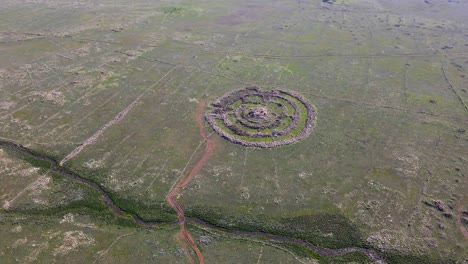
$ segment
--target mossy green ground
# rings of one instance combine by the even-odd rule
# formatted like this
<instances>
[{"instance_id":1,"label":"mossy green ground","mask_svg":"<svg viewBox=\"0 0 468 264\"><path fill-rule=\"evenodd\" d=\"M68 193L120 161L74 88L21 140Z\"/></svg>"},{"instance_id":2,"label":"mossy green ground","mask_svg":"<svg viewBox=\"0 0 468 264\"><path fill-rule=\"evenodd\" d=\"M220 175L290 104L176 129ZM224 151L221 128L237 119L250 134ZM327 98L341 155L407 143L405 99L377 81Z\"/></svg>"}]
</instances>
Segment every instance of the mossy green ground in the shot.
<instances>
[{"instance_id":1,"label":"mossy green ground","mask_svg":"<svg viewBox=\"0 0 468 264\"><path fill-rule=\"evenodd\" d=\"M194 116L198 100L209 102L233 90L255 85L263 89L277 88L296 91L317 107L318 117L312 134L300 143L273 149L253 149L232 144L220 138L207 125L206 129L215 139L215 150L209 161L177 198L189 216L197 216L225 228L253 229L307 239L314 244L335 248L346 246L366 246L377 250L391 263L414 263L425 257L449 263L467 261L464 250L468 245L460 230L468 226L456 223L459 211L468 210L464 197L467 187L468 111L466 38L468 5L462 1L441 2L423 1L394 2L393 1L324 1L303 2L223 1L150 3L146 1L101 1L90 3L20 3L6 0L0 12L0 139L18 143L61 160L142 94L141 98L122 120L104 131L98 139L65 164L67 168L102 185L122 208L149 220L171 221L176 217L165 202L170 188L201 157L204 148ZM142 228L114 216L96 192L48 171L46 165L2 149L0 157L2 235L6 234L0 245L0 263L35 261L117 263L139 262L182 263L188 262L175 239L176 227ZM244 242L246 238L224 234L211 234L211 244L199 243L208 263L361 262L363 256L346 256L329 259L318 257L290 245L270 244L263 240ZM189 226L197 240L211 231ZM74 222L61 222L68 213L74 215ZM430 204L435 201L442 201L443 212ZM79 246L63 251L68 245L79 240ZM309 219L296 225L294 219ZM145 246L136 248L134 240Z\"/></svg>"}]
</instances>

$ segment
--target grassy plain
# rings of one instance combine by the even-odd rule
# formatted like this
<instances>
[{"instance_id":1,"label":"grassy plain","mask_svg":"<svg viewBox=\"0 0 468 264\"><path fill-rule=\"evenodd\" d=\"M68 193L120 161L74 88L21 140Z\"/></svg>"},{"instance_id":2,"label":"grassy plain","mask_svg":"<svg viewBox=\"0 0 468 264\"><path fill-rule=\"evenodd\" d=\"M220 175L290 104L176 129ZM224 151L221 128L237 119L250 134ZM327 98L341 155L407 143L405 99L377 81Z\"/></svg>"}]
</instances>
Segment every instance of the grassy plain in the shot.
<instances>
[{"instance_id":1,"label":"grassy plain","mask_svg":"<svg viewBox=\"0 0 468 264\"><path fill-rule=\"evenodd\" d=\"M164 221L165 225L145 228L114 215L97 191L47 170L47 165L5 148L0 148L0 220L1 224L0 263L56 262L79 263L187 263L182 245L176 240L177 226L169 224L177 218L166 202L166 196L174 185L203 154L203 145L194 116L198 101L210 102L232 90L255 85L263 89L275 87L298 92L316 106L318 114L315 129L309 137L296 144L270 149L254 149L232 144L213 133L216 147L209 161L177 198L187 214L228 230L260 231L291 238L299 238L318 246L330 248L361 247L374 249L389 263L466 263L468 216L468 98L467 3L463 1L335 1L167 1L156 3L145 1L105 1L83 2L42 1L1 1L0 20L0 140L18 143L60 161L127 108L132 107L121 120L106 128L95 141L65 163L65 167L104 187L119 207L146 220ZM360 253L323 258L300 246L271 241L261 237L237 235L189 223L188 227L209 263L361 263L370 261Z\"/></svg>"}]
</instances>

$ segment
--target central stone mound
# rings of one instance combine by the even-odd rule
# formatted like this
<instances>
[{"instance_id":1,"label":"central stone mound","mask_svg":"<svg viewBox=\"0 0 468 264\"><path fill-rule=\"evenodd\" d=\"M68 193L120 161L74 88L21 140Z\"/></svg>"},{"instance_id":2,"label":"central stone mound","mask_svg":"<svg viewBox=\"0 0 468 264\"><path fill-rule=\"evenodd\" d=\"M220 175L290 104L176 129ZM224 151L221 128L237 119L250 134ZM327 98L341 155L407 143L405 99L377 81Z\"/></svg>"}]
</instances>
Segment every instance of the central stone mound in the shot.
<instances>
[{"instance_id":1,"label":"central stone mound","mask_svg":"<svg viewBox=\"0 0 468 264\"><path fill-rule=\"evenodd\" d=\"M307 137L312 130L316 116L316 110L307 100L295 92L277 89L275 90L263 91L256 87L248 87L243 89L235 90L224 95L216 100L212 103L213 109L207 113L206 118L208 122L218 134L230 141L239 144L252 147L269 148L284 145L291 144Z\"/></svg>"},{"instance_id":2,"label":"central stone mound","mask_svg":"<svg viewBox=\"0 0 468 264\"><path fill-rule=\"evenodd\" d=\"M260 108L250 109L249 116L250 117L254 119L266 119L268 114L268 109L262 107Z\"/></svg>"}]
</instances>

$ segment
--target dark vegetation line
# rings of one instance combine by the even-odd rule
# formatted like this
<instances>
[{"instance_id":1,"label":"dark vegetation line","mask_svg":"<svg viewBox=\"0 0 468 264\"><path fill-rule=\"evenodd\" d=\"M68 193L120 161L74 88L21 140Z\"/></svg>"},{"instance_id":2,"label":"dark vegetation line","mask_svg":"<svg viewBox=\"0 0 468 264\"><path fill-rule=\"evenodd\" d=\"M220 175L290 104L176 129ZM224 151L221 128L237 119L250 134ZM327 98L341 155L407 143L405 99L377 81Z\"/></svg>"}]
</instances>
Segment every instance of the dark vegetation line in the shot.
<instances>
[{"instance_id":1,"label":"dark vegetation line","mask_svg":"<svg viewBox=\"0 0 468 264\"><path fill-rule=\"evenodd\" d=\"M34 159L48 163L48 166L43 166L58 174L70 179L86 185L98 191L102 196L105 203L114 213L120 217L131 217L137 225L148 227L166 224L175 225L179 225L180 219L174 222L152 221L145 220L136 215L125 211L116 204L114 202L106 190L100 185L73 172L62 166L54 159L38 153L18 144L1 140L0 141L0 147L7 148L28 156ZM382 264L386 263L374 250L365 248L351 247L336 249L324 248L315 246L304 240L283 236L279 236L257 231L229 230L213 225L197 217L185 217L184 220L190 222L218 231L231 234L238 235L253 236L265 238L272 241L290 243L307 247L310 250L323 257L340 255L353 252L360 252L366 255L371 260L377 263Z\"/></svg>"},{"instance_id":2,"label":"dark vegetation line","mask_svg":"<svg viewBox=\"0 0 468 264\"><path fill-rule=\"evenodd\" d=\"M306 241L300 239L281 236L274 235L259 231L228 230L210 224L198 218L191 217L187 217L185 221L190 221L209 228L231 234L238 235L242 235L262 237L272 241L294 243L292 244L301 245L307 247L308 249L321 256L334 256L349 253L355 252L359 252L363 253L369 257L369 259L379 264L387 263L383 259L379 257L377 253L371 249L354 247L350 247L338 249L332 249L315 246Z\"/></svg>"}]
</instances>

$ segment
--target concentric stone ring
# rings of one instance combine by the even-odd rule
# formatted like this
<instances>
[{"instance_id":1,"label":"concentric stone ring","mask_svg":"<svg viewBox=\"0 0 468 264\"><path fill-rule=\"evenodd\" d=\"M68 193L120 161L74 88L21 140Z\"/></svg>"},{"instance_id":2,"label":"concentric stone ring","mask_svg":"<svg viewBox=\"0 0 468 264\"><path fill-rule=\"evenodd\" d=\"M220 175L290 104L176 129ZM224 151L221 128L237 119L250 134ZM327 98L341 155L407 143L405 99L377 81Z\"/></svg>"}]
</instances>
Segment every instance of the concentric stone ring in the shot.
<instances>
[{"instance_id":1,"label":"concentric stone ring","mask_svg":"<svg viewBox=\"0 0 468 264\"><path fill-rule=\"evenodd\" d=\"M264 148L268 148L291 144L303 139L311 133L316 119L316 108L303 97L295 92L277 89L268 91L263 91L256 87L248 87L241 89L232 91L215 100L212 104L213 108L206 115L206 119L215 131L226 139L234 143L246 146Z\"/></svg>"}]
</instances>

